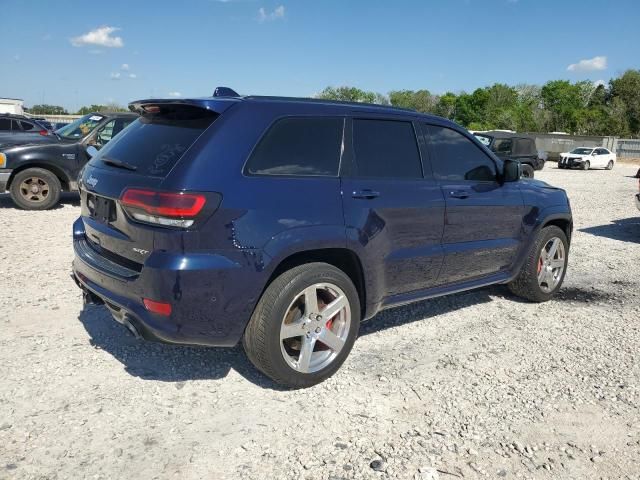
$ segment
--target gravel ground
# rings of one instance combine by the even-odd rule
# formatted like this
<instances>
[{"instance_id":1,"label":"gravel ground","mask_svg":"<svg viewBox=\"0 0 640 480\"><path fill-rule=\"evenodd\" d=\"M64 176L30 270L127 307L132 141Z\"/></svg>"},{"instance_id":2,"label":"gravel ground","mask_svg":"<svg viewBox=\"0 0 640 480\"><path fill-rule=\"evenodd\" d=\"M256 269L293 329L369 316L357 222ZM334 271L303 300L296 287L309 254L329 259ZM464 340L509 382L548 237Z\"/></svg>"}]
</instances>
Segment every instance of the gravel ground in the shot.
<instances>
[{"instance_id":1,"label":"gravel ground","mask_svg":"<svg viewBox=\"0 0 640 480\"><path fill-rule=\"evenodd\" d=\"M636 167L620 164L612 171L564 171L549 165L535 176L568 189L575 215L575 231L564 288L556 299L540 306L519 301L501 286L436 299L384 312L362 327L362 335L341 371L323 384L303 391L282 391L252 369L241 350L178 347L138 342L101 307L83 308L80 293L69 277L71 257L70 229L79 211L77 199L69 195L60 208L45 212L16 211L5 194L0 196L0 274L4 282L0 302L0 478L55 478L362 479L366 478L441 479L488 477L517 478L640 478L640 367L638 362L640 302L640 219L631 195L637 191Z\"/></svg>"}]
</instances>

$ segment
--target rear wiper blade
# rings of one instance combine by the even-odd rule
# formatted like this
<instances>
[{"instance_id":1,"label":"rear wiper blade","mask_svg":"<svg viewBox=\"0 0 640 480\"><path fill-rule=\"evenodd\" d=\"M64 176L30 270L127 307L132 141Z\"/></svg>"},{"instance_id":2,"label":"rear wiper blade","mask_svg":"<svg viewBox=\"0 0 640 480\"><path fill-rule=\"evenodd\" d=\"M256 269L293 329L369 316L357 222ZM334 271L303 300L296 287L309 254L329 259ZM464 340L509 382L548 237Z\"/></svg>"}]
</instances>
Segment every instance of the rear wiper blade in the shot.
<instances>
[{"instance_id":1,"label":"rear wiper blade","mask_svg":"<svg viewBox=\"0 0 640 480\"><path fill-rule=\"evenodd\" d=\"M137 170L137 166L131 164L120 160L109 158L103 157L101 160L105 163L119 168L123 168L128 170L135 171Z\"/></svg>"}]
</instances>

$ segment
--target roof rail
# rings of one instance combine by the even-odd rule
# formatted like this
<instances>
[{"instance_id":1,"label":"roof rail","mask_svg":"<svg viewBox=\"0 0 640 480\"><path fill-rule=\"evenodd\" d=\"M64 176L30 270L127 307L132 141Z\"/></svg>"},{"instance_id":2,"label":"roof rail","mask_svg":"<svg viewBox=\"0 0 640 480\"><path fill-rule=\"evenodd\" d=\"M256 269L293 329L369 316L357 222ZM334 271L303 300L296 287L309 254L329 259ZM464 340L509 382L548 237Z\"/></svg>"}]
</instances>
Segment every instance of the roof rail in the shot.
<instances>
[{"instance_id":1,"label":"roof rail","mask_svg":"<svg viewBox=\"0 0 640 480\"><path fill-rule=\"evenodd\" d=\"M347 106L368 107L379 109L389 109L409 112L416 113L417 110L389 105L376 104L363 102L356 102L336 100L318 98L302 97L269 96L250 95L242 97L243 99L252 100L283 101L317 103L331 104Z\"/></svg>"}]
</instances>

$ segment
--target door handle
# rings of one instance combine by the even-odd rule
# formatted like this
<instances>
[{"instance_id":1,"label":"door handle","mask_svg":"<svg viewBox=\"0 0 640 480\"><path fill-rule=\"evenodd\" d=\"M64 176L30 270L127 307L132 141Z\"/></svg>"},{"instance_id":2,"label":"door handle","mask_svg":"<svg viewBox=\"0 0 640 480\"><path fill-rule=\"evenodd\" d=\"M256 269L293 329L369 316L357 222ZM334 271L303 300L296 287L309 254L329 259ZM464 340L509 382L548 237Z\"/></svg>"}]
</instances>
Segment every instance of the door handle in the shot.
<instances>
[{"instance_id":1,"label":"door handle","mask_svg":"<svg viewBox=\"0 0 640 480\"><path fill-rule=\"evenodd\" d=\"M354 191L351 196L355 199L372 199L377 198L380 194L379 192L368 189L364 189L359 191Z\"/></svg>"},{"instance_id":2,"label":"door handle","mask_svg":"<svg viewBox=\"0 0 640 480\"><path fill-rule=\"evenodd\" d=\"M456 190L448 192L451 198L464 199L468 198L470 195L468 191L464 190Z\"/></svg>"}]
</instances>

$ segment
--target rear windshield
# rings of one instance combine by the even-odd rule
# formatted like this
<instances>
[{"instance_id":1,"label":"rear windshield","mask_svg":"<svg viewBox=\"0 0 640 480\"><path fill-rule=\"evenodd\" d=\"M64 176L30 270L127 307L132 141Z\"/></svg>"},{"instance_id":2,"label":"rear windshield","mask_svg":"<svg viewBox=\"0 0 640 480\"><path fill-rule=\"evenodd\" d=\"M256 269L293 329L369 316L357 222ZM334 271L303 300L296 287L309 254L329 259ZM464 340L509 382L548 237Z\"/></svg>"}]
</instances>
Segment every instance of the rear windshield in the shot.
<instances>
[{"instance_id":1,"label":"rear windshield","mask_svg":"<svg viewBox=\"0 0 640 480\"><path fill-rule=\"evenodd\" d=\"M164 177L198 138L211 124L219 115L212 111L183 105L163 107L159 113L151 114L145 114L135 121L103 147L91 163L100 163L102 167L114 165L106 162L110 160L124 164L135 170L137 174Z\"/></svg>"}]
</instances>

